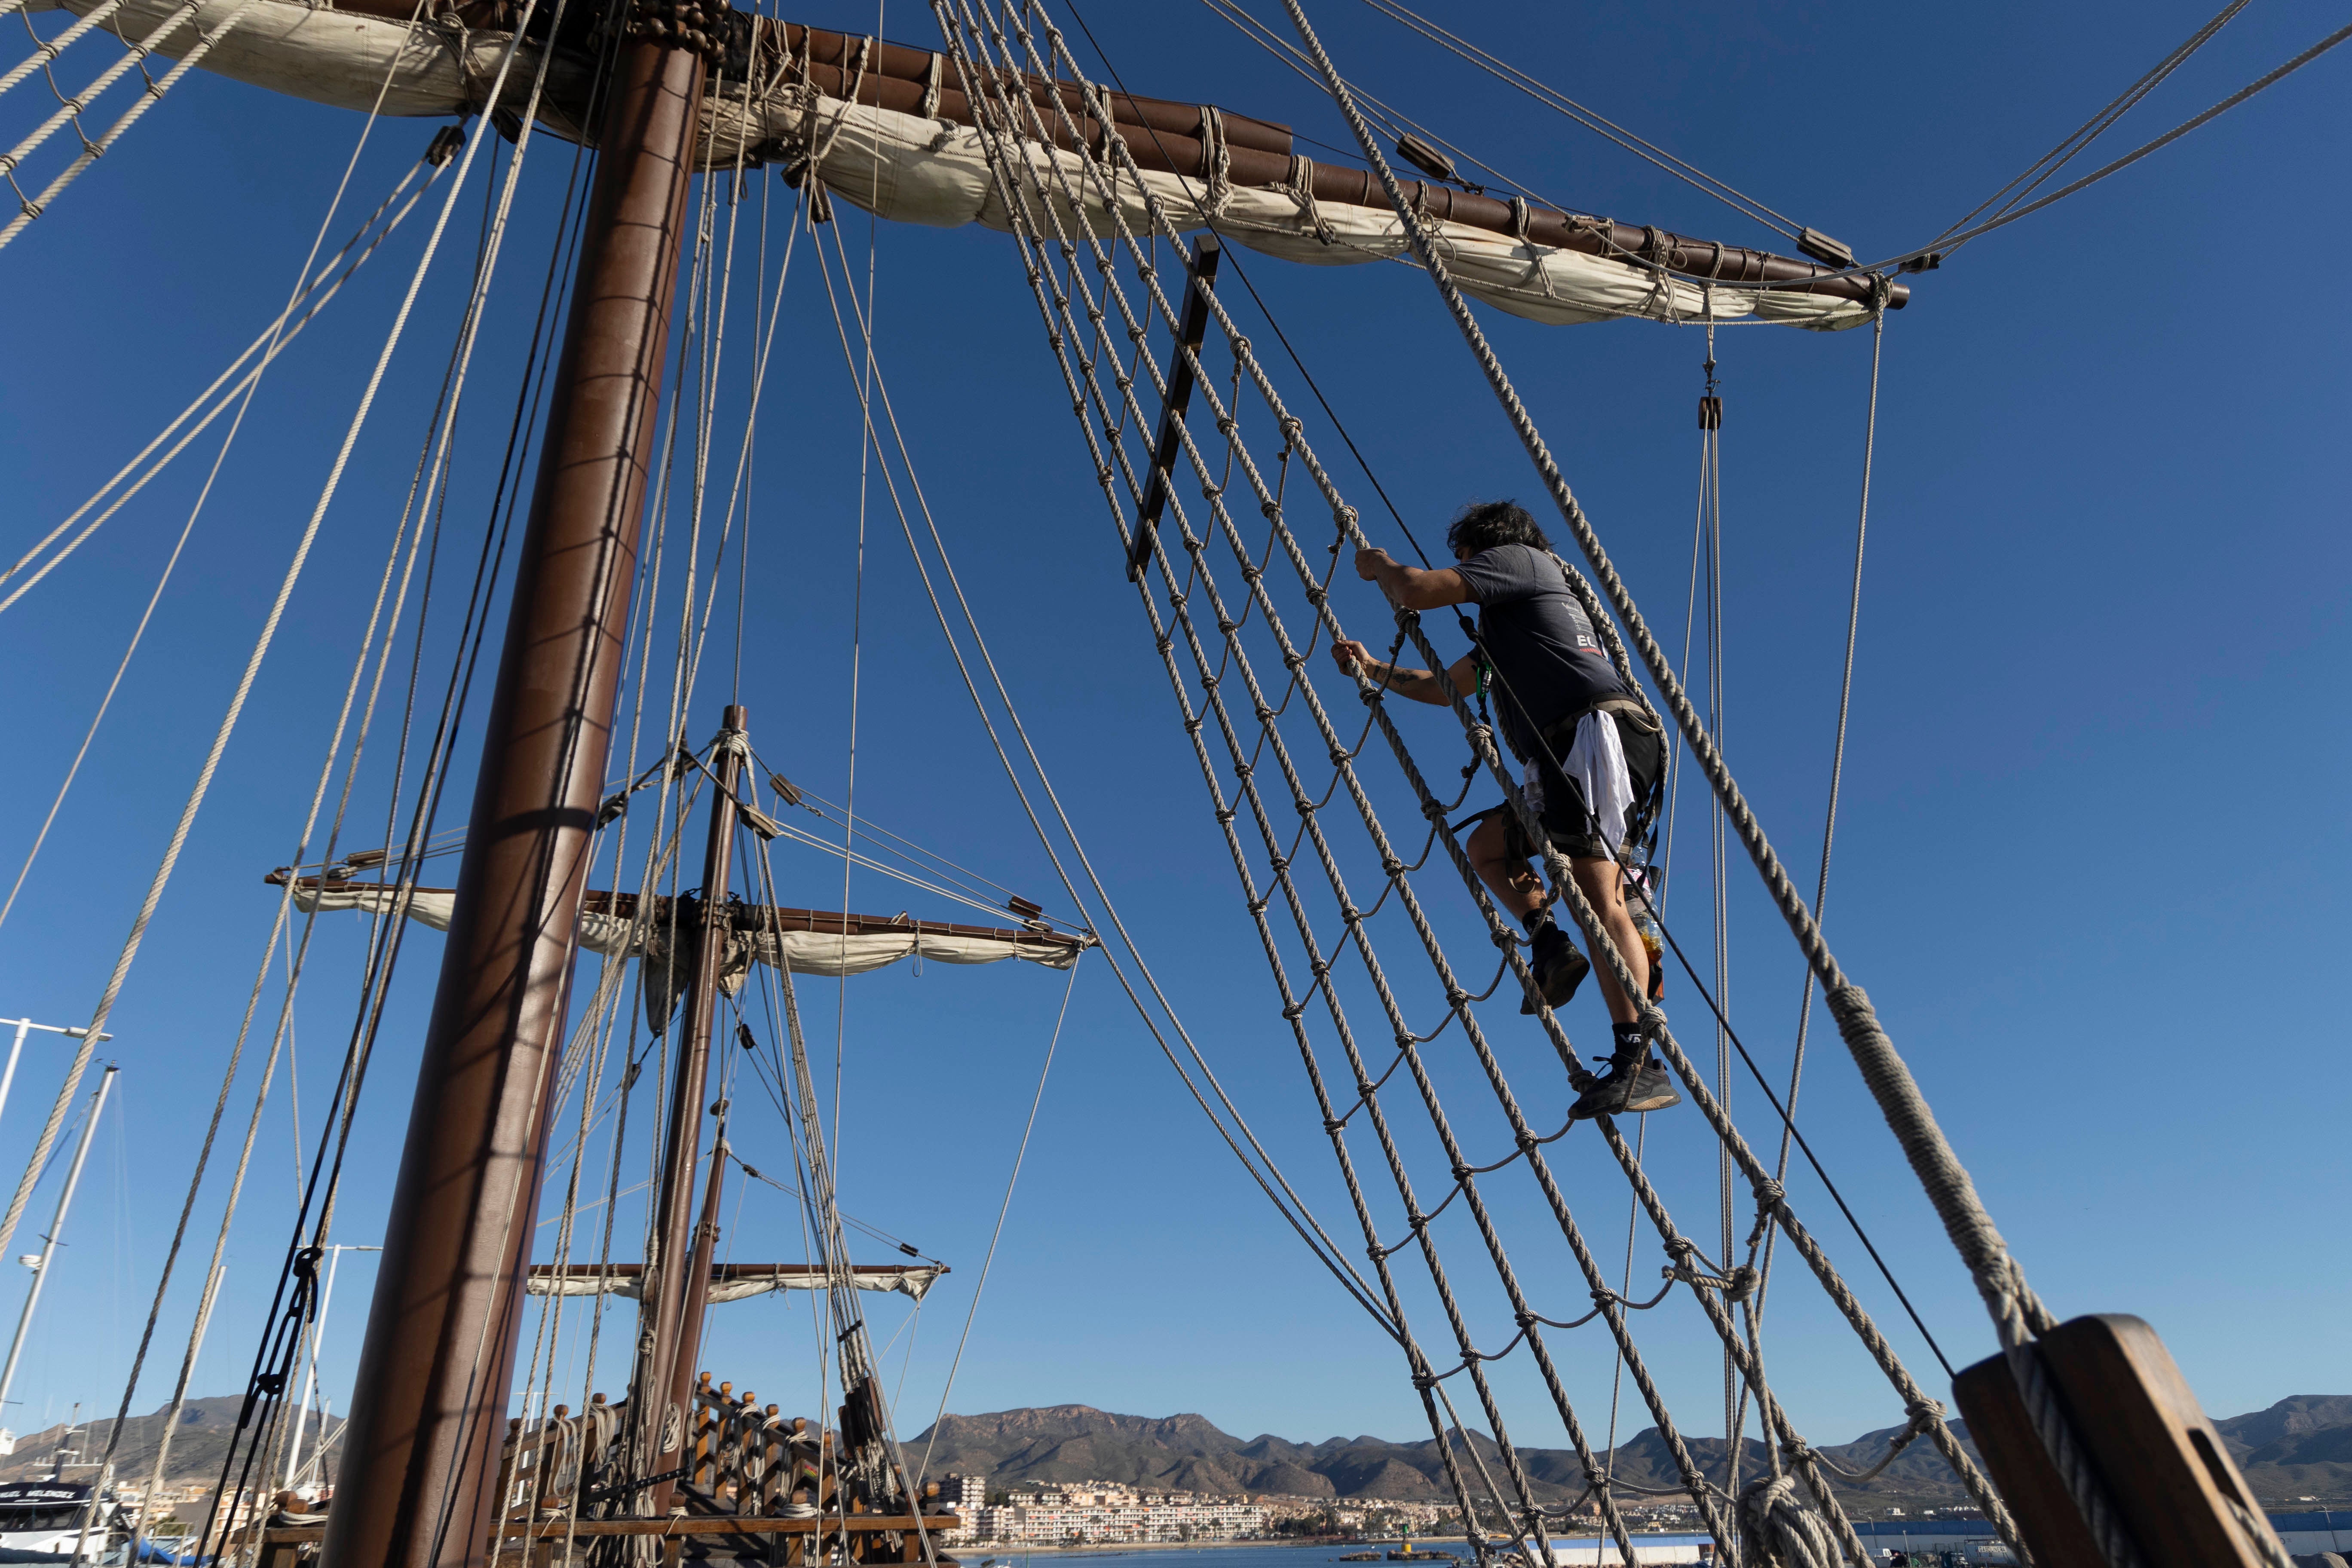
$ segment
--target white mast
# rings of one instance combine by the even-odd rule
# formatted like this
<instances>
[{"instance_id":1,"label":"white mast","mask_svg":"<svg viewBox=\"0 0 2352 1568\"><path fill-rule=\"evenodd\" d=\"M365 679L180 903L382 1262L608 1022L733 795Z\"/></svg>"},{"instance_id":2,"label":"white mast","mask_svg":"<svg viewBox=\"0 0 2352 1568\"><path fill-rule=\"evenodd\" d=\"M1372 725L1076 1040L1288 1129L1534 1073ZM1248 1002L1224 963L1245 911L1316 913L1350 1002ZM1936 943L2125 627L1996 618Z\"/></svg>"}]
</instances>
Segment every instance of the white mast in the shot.
<instances>
[{"instance_id":1,"label":"white mast","mask_svg":"<svg viewBox=\"0 0 2352 1568\"><path fill-rule=\"evenodd\" d=\"M381 1251L381 1246L338 1245L323 1248L330 1256L329 1267L316 1319L310 1328L304 1384L287 1454L284 1485L290 1489L299 1488L304 1469L301 1447L310 1405L317 1388L319 1357L341 1252L349 1250ZM314 1462L322 1452L327 1434L327 1416L322 1408Z\"/></svg>"},{"instance_id":2,"label":"white mast","mask_svg":"<svg viewBox=\"0 0 2352 1568\"><path fill-rule=\"evenodd\" d=\"M88 1034L85 1028L40 1025L27 1018L13 1021L0 1019L0 1026L13 1023L15 1031L5 1070L0 1070L0 1111L4 1110L28 1033L36 1030L58 1034L63 1037L79 1038ZM98 1038L104 1040L111 1037L101 1034Z\"/></svg>"},{"instance_id":3,"label":"white mast","mask_svg":"<svg viewBox=\"0 0 2352 1568\"><path fill-rule=\"evenodd\" d=\"M104 1104L120 1068L110 1064L92 1096L87 1119L42 1250L33 1263L34 1278L4 1367L0 1369L0 1408L4 1408L67 1215L94 1138Z\"/></svg>"}]
</instances>

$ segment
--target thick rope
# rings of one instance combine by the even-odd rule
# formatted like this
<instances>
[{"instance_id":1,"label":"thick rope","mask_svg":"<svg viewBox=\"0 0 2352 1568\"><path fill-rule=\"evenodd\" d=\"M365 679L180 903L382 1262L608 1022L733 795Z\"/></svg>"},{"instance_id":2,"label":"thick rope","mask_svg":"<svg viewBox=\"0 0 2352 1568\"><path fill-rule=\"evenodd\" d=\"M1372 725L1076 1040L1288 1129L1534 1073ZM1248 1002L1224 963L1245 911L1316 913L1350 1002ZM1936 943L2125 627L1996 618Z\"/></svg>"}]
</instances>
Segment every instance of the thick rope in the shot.
<instances>
[{"instance_id":1,"label":"thick rope","mask_svg":"<svg viewBox=\"0 0 2352 1568\"><path fill-rule=\"evenodd\" d=\"M193 509L158 579L156 586L126 647L122 657L106 691L101 698L82 742L68 769L49 808L5 900L0 900L0 925L4 925L39 857L47 837L56 820L78 777L79 769L86 759L99 730L101 726L131 662L134 658L161 598L175 571L178 562L200 513L201 509ZM351 249L382 215L385 207L399 197L415 175L416 168L425 166L421 159L419 164L407 172L393 193L353 237L341 252L304 286L305 289L313 284ZM352 265L351 270L355 270L400 221L422 196L424 193L422 189L409 198L377 238ZM285 334L289 337L310 320L307 315ZM228 400L225 399L214 412L216 414L226 407ZM273 323L273 328L285 323L286 316L282 312L277 323ZM254 348L259 349L268 336L266 332L264 340L257 340ZM323 305L325 298L331 297L332 289L329 289L329 294L320 300L319 305ZM428 176L425 189L429 189L433 176ZM208 415L205 423L209 423L212 416ZM336 287L340 287L341 279L338 279ZM244 362L242 356L238 362L240 365ZM343 278L350 277L347 269ZM216 380L215 389L221 384ZM298 297L304 289L298 289ZM213 389L207 389L207 397ZM191 412L195 405L190 405ZM249 348L247 355L254 351ZM318 307L313 306L313 314ZM147 449L152 451L153 444Z\"/></svg>"},{"instance_id":2,"label":"thick rope","mask_svg":"<svg viewBox=\"0 0 2352 1568\"><path fill-rule=\"evenodd\" d=\"M1062 330L1065 323L1055 321L1050 310L1047 310L1047 323L1049 333L1053 338L1058 352L1066 339L1066 335ZM1108 409L1106 409L1104 422L1109 433L1116 435L1121 422L1111 416ZM1074 321L1067 321L1068 330L1066 339L1078 339L1086 335ZM1078 396L1076 378L1071 375L1066 361L1065 365L1065 374L1066 381L1071 387L1075 397ZM1089 300L1089 314L1096 321L1098 334L1102 320L1099 310L1095 308ZM1132 406L1132 399L1130 395L1129 402L1129 408L1123 410L1129 417L1140 421L1140 411ZM1105 477L1108 483L1108 471L1101 463L1099 447L1096 447L1097 454L1098 476ZM1133 318L1129 317L1129 335L1138 337L1139 342L1139 325L1133 322ZM1309 593L1310 598L1319 597L1319 586L1314 584L1309 578ZM1169 311L1163 295L1160 299L1164 316L1172 321L1172 312ZM1036 269L1033 263L1031 270L1033 288L1039 287L1036 275ZM1008 198L1006 205L1009 210L1018 210L1018 205ZM1200 467L1201 461L1199 455L1196 451L1193 455L1196 469ZM1254 374L1258 375L1262 383L1262 374L1253 363L1250 367ZM1220 408L1218 415L1221 425L1224 422L1225 416ZM1192 728L1197 721L1191 720L1188 713L1188 730ZM1622 649L1612 649L1622 661ZM1082 397L1078 400L1078 410L1083 412L1084 401ZM1087 432L1090 444L1094 441L1090 427ZM1157 369L1156 364L1153 368L1153 375L1156 383L1157 377ZM1046 205L1051 211L1056 205L1049 202ZM1259 907L1257 901L1253 898L1253 909ZM1963 1467L1966 1463L1965 1457L1961 1457L1959 1462ZM1041 296L1041 310L1046 309ZM1312 469L1311 455L1307 455L1307 459ZM1328 490L1328 481L1322 481L1318 473L1318 482L1325 482ZM1154 290L1155 296L1160 295L1155 284ZM1129 238L1129 242L1131 247L1133 243L1131 235ZM1261 693L1258 699L1262 705L1264 700ZM1165 644L1164 634L1162 634L1162 645L1164 649ZM1058 301L1066 306L1066 299ZM1225 815L1221 808L1220 815L1222 818ZM1286 1006L1286 1012L1290 1013L1292 1009ZM1271 390L1267 388L1268 394L1271 401ZM1214 307L1214 299L1212 295L1212 303ZM1212 387L1211 396L1213 400L1213 391ZM1944 1441L1949 1442L1948 1434ZM1066 251L1067 242L1066 237L1065 246ZM1114 152L1118 151L1116 144L1114 144ZM1230 616L1223 616L1223 619L1230 619ZM1215 499L1212 496L1213 505ZM1278 409L1278 401L1275 405ZM1275 513L1269 512L1270 518ZM1116 208L1113 215L1116 218ZM1130 489L1132 489L1130 474ZM1608 624L1603 620L1602 625ZM1096 396L1100 397L1098 392ZM1248 461L1244 456L1244 462ZM1141 260L1139 254L1138 259ZM1956 1447L1953 1451L1957 1453Z\"/></svg>"},{"instance_id":3,"label":"thick rope","mask_svg":"<svg viewBox=\"0 0 2352 1568\"><path fill-rule=\"evenodd\" d=\"M94 142L85 137L82 152L35 197L25 198L14 177L22 157L38 145L60 124L70 118L79 132L79 113L100 93L131 66L140 63L164 35L196 16L196 4L169 19L129 52L122 59L0 162L21 203L19 215L0 230L0 248L5 248L188 72L241 20L257 0L244 0L209 31L199 26L197 41L162 79L149 84L144 94Z\"/></svg>"},{"instance_id":4,"label":"thick rope","mask_svg":"<svg viewBox=\"0 0 2352 1568\"><path fill-rule=\"evenodd\" d=\"M1027 247L1035 243L1035 230L1026 206L1027 193L1013 184L1004 171L1008 161L997 141L994 121L984 114L980 119L982 134L987 140L991 153L992 175L997 185L999 195L1007 212L1015 215L1024 244L1023 257L1024 268L1073 400L1073 411L1084 416L1087 394L1081 391L1079 380L1070 371L1066 344L1073 340L1065 338L1055 318L1055 305L1048 302L1048 287L1039 262ZM1376 1228L1352 1163L1347 1157L1343 1145L1340 1151L1341 1171L1349 1193L1350 1200L1363 1231L1374 1269L1379 1279L1386 1306L1383 1325L1399 1342L1405 1352L1409 1365L1417 1376L1426 1373L1429 1364L1413 1340L1404 1314L1402 1304L1388 1268L1385 1256L1378 1248ZM1425 1416L1447 1472L1449 1481L1463 1509L1465 1521L1474 1546L1483 1559L1486 1549L1480 1533L1477 1513L1469 1504L1470 1489L1463 1475L1454 1444L1448 1439L1449 1423L1441 1412L1439 1401L1432 1388L1423 1385L1420 1389ZM986 99L973 89L978 74L963 47L954 21L947 15L943 0L933 0L933 7L956 64L960 79L975 103L986 103ZM1106 955L1143 1019L1196 1098L1202 1103L1204 1112L1209 1111L1208 1104L1160 1036L1158 1026L1128 981L1117 957L1107 950ZM1244 1155L1232 1132L1210 1111L1212 1122L1234 1150L1286 1217L1321 1258L1324 1255L1290 1211L1266 1184L1266 1179ZM1055 850L1033 808L1029 808L1033 822L1070 896L1083 908L1083 903L1067 871L1063 869L1059 856ZM1314 1068L1310 1052L1307 1055L1312 1085L1325 1113L1327 1126L1331 1124L1329 1098L1318 1071ZM1017 731L1020 728L1017 713L1010 708L1002 678L982 642L980 650L1001 698L1006 700ZM1206 1064L1183 1031L1180 1021L1176 1026L1179 1035L1213 1086L1216 1087L1213 1074L1207 1074ZM1027 796L1000 741L998 744L999 753L1027 808ZM1041 770L1039 776L1066 830L1070 827L1066 816ZM1324 1258L1344 1285L1349 1285L1353 1279L1352 1271L1330 1258ZM1156 637L1160 638L1164 649L1166 634L1160 631L1156 610L1147 595L1144 600L1148 614L1151 616ZM1100 449L1095 447L1091 426L1086 426L1082 416L1081 423L1095 456L1098 473L1105 471ZM1188 731L1194 734L1196 753L1207 768L1206 753L1199 749L1196 721L1192 719L1188 706L1186 711ZM1143 968L1140 975L1164 1007L1167 1004L1147 968ZM1105 892L1079 847L1081 862L1098 894ZM1125 934L1115 908L1106 902L1106 908L1115 928L1120 931L1124 941ZM1034 767L1038 765L1034 747L1029 744L1024 731L1020 734ZM1257 1142L1234 1111L1236 1122L1255 1148ZM1218 802L1221 816L1229 819L1219 795ZM1268 1162L1268 1171L1280 1182L1279 1173ZM960 584L955 586L959 603L963 604ZM1288 1003L1287 984L1277 975L1278 984L1283 984ZM1253 909L1262 913L1263 905L1253 900ZM971 621L970 606L963 605L967 623ZM1055 298L1066 306L1066 301L1055 289ZM992 737L995 734L993 723L989 721ZM1288 1183L1281 1182L1285 1193L1288 1192ZM1317 1237L1322 1235L1318 1226L1314 1227ZM1237 844L1228 832L1229 844ZM962 668L961 655L958 653L959 667ZM1221 1087L1218 1090L1220 1100L1224 1099ZM1180 705L1183 701L1180 684ZM1099 387L1092 388L1099 396ZM967 670L967 683L971 679ZM983 709L983 721L988 721ZM1490 1487L1489 1495L1496 1489Z\"/></svg>"},{"instance_id":5,"label":"thick rope","mask_svg":"<svg viewBox=\"0 0 2352 1568\"><path fill-rule=\"evenodd\" d=\"M1222 606L1220 606L1220 617L1221 625L1229 625L1233 624L1233 618L1229 613L1223 610ZM1294 649L1286 654L1286 662L1293 663L1295 668L1297 660L1297 657ZM1265 700L1262 693L1257 695L1257 700L1261 706L1261 715L1263 718L1265 710L1264 706ZM1472 1364L1472 1359L1465 1356L1465 1365ZM1199 462L1198 455L1195 454L1196 468ZM1253 900L1253 908L1256 907L1256 900ZM1248 563L1244 559L1244 565L1246 571ZM1226 815L1221 811L1220 814L1221 818ZM1286 1007L1286 1013L1290 1013L1291 1009ZM1302 802L1302 814L1306 808ZM1213 493L1211 498L1213 503L1214 498ZM1188 729L1192 727L1188 722ZM1482 1359L1492 1359L1490 1358L1479 1358ZM1242 618L1246 619L1245 616ZM1342 890L1344 897L1344 889ZM1294 788L1295 786L1295 781L1294 779ZM1295 1016L1295 1013L1291 1016ZM1277 740L1277 745L1279 743ZM1181 502L1180 509L1181 510ZM1222 423L1222 416L1221 420ZM1164 640L1163 645L1164 647Z\"/></svg>"},{"instance_id":6,"label":"thick rope","mask_svg":"<svg viewBox=\"0 0 2352 1568\"><path fill-rule=\"evenodd\" d=\"M1858 1066L1987 1301L2006 1344L2029 1341L2045 1312L2039 1307L1909 1073L1879 1024L1864 993L1849 983L1653 636L1437 252L1402 197L1395 177L1295 0L1283 0L1302 39L1326 75L1328 88L1358 132L1371 164L1384 181L1416 254L1435 283L1660 692L1824 989ZM1597 622L1604 617L1599 604L1585 605Z\"/></svg>"},{"instance_id":7,"label":"thick rope","mask_svg":"<svg viewBox=\"0 0 2352 1568\"><path fill-rule=\"evenodd\" d=\"M1391 199L1413 248L1446 302L1570 527L1624 623L1721 803L1820 978L1850 1051L1983 1295L2006 1348L2039 1435L2111 1568L2137 1568L2137 1553L2067 1428L2029 1346L2053 1321L2031 1290L1864 994L1846 979L1636 608L1449 273L1405 202L1394 176L1297 0L1283 0L1286 10ZM1670 1059L1680 1055L1666 1039ZM1611 944L1607 956L1622 963ZM1598 604L1587 610L1600 620Z\"/></svg>"},{"instance_id":8,"label":"thick rope","mask_svg":"<svg viewBox=\"0 0 2352 1568\"><path fill-rule=\"evenodd\" d=\"M67 48L90 30L105 22L120 8L125 0L103 0L61 32L43 43L28 57L0 78L0 94L5 93L33 73L53 62Z\"/></svg>"},{"instance_id":9,"label":"thick rope","mask_svg":"<svg viewBox=\"0 0 2352 1568\"><path fill-rule=\"evenodd\" d=\"M69 1103L141 946L274 637L407 321L464 183L466 169L480 142L469 142L457 179L436 221L315 505L147 892L93 1012L90 1025L36 1145L32 1159L0 1223L0 1252L5 1247L22 1216L39 1170L56 1139Z\"/></svg>"}]
</instances>

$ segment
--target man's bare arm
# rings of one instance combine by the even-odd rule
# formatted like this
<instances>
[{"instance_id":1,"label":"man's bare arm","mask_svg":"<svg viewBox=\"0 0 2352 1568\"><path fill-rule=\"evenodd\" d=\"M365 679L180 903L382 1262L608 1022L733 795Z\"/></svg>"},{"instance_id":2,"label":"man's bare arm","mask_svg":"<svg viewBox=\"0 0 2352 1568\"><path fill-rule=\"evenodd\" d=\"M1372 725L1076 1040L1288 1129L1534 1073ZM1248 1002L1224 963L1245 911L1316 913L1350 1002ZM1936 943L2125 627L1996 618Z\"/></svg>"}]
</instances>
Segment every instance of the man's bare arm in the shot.
<instances>
[{"instance_id":1,"label":"man's bare arm","mask_svg":"<svg viewBox=\"0 0 2352 1568\"><path fill-rule=\"evenodd\" d=\"M1357 553L1354 565L1360 577L1378 583L1393 604L1403 609L1421 610L1469 602L1474 598L1466 582L1457 571L1450 568L1425 570L1402 565L1381 549L1361 549Z\"/></svg>"},{"instance_id":2,"label":"man's bare arm","mask_svg":"<svg viewBox=\"0 0 2352 1568\"><path fill-rule=\"evenodd\" d=\"M1402 668L1375 658L1364 643L1344 639L1333 643L1332 655L1341 669L1351 674L1359 671L1383 689L1419 701L1440 706L1449 703L1454 695L1470 696L1476 689L1476 678L1474 661L1466 656L1443 675L1424 669Z\"/></svg>"}]
</instances>

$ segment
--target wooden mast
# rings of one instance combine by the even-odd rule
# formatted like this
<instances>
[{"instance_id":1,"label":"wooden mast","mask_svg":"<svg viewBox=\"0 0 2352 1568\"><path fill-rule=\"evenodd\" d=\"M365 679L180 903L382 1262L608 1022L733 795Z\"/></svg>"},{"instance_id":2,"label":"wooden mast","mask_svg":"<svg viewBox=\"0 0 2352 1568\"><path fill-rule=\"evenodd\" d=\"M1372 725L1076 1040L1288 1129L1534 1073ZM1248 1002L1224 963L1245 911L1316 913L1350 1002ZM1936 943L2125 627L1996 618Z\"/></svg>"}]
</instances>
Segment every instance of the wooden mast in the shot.
<instances>
[{"instance_id":1,"label":"wooden mast","mask_svg":"<svg viewBox=\"0 0 2352 1568\"><path fill-rule=\"evenodd\" d=\"M701 1224L693 1224L694 1188L713 1024L732 930L728 896L737 814L735 791L744 752L745 709L730 705L711 762L715 784L700 899L695 903L693 978L686 1005L664 1146L662 1177L656 1202L656 1251L649 1257L640 1313L638 1352L628 1394L635 1476L651 1477L678 1468L693 1437L692 1369L709 1292L709 1269L725 1154L723 1121L714 1147ZM675 1480L663 1480L648 1489L651 1514L667 1514Z\"/></svg>"},{"instance_id":2,"label":"wooden mast","mask_svg":"<svg viewBox=\"0 0 2352 1568\"><path fill-rule=\"evenodd\" d=\"M616 53L578 268L492 701L457 896L357 1376L323 1558L339 1568L469 1568L484 1560L499 1500L496 1487L552 1085L562 1038L576 918L604 772L679 258L709 40L682 11L694 0L637 5Z\"/></svg>"}]
</instances>

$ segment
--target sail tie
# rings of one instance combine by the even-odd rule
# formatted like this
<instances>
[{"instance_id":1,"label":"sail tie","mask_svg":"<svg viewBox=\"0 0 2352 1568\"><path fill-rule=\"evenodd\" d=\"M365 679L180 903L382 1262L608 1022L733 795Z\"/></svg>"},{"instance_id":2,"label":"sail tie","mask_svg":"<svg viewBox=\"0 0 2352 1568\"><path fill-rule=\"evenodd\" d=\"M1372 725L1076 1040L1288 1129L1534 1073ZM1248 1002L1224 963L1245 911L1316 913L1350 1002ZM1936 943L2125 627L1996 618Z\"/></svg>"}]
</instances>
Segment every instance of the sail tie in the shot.
<instances>
[{"instance_id":1,"label":"sail tie","mask_svg":"<svg viewBox=\"0 0 2352 1568\"><path fill-rule=\"evenodd\" d=\"M1279 188L1292 198L1297 208L1299 216L1319 244L1329 246L1338 243L1337 232L1322 215L1315 193L1316 166L1313 160L1302 154L1293 154L1284 184Z\"/></svg>"},{"instance_id":2,"label":"sail tie","mask_svg":"<svg viewBox=\"0 0 2352 1568\"><path fill-rule=\"evenodd\" d=\"M1206 182L1206 194L1201 204L1201 211L1208 219L1221 218L1230 202L1234 188L1231 178L1231 155L1221 111L1213 106L1201 106L1202 173Z\"/></svg>"},{"instance_id":3,"label":"sail tie","mask_svg":"<svg viewBox=\"0 0 2352 1568\"><path fill-rule=\"evenodd\" d=\"M920 117L927 119L938 119L940 110L943 75L944 56L934 50L929 57L924 81L924 92L919 108Z\"/></svg>"}]
</instances>

